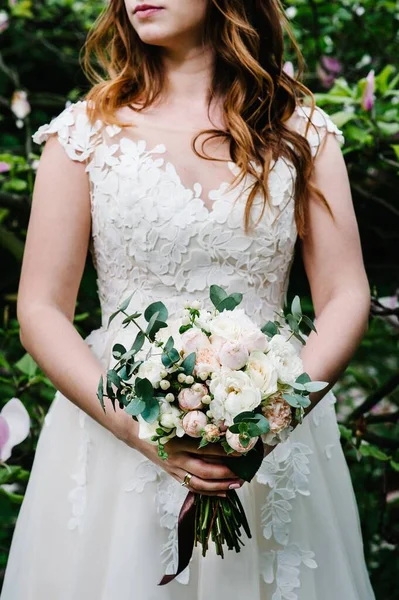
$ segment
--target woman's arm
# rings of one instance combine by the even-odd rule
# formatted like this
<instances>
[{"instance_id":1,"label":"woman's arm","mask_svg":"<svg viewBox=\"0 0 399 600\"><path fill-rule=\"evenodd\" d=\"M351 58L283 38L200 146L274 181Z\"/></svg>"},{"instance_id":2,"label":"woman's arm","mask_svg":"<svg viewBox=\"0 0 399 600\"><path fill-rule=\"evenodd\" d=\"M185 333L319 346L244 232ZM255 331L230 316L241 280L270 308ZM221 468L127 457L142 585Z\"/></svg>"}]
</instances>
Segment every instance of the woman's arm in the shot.
<instances>
[{"instance_id":1,"label":"woman's arm","mask_svg":"<svg viewBox=\"0 0 399 600\"><path fill-rule=\"evenodd\" d=\"M104 373L102 366L72 325L77 295L86 259L91 227L91 217L89 187L85 164L70 160L56 138L51 137L47 142L42 155L36 179L18 297L18 317L20 325L22 344L62 394L126 444L136 449L159 465L180 482L188 472L194 475L191 485L193 491L211 495L224 495L231 484L237 488L243 483L224 465L205 462L204 457L216 454L223 455L225 450L216 448L198 450L198 444L190 441L171 441L168 445L169 459L164 462L158 457L157 448L138 438L138 424L116 402L115 413L109 401L105 415L96 396L99 379Z\"/></svg>"},{"instance_id":2,"label":"woman's arm","mask_svg":"<svg viewBox=\"0 0 399 600\"><path fill-rule=\"evenodd\" d=\"M98 422L116 435L120 437L126 418L121 410L116 415L111 408L105 415L96 396L97 384L104 369L72 325L77 295L86 259L91 227L89 185L84 163L71 160L53 135L45 145L35 180L32 208L27 237L18 296L17 310L22 344L56 386L64 395Z\"/></svg>"},{"instance_id":3,"label":"woman's arm","mask_svg":"<svg viewBox=\"0 0 399 600\"><path fill-rule=\"evenodd\" d=\"M314 181L318 188L326 197L334 216L334 221L327 210L317 198L310 198L308 218L308 233L301 242L301 249L305 268L310 285L315 312L317 333L312 332L301 354L306 372L315 380L329 381L329 387L319 393L311 394L312 407L323 397L345 369L367 329L370 300L369 286L364 267L357 223L352 201L348 175L344 159L338 143L332 134L328 134L315 162Z\"/></svg>"}]
</instances>

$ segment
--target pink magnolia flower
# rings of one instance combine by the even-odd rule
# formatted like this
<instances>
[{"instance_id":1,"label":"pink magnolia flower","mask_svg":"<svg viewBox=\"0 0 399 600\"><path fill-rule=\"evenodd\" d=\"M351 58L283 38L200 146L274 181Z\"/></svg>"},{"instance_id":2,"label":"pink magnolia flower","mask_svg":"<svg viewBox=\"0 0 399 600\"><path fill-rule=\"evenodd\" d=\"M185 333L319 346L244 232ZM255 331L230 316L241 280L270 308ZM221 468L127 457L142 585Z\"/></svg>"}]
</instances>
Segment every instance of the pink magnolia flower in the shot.
<instances>
[{"instance_id":1,"label":"pink magnolia flower","mask_svg":"<svg viewBox=\"0 0 399 600\"><path fill-rule=\"evenodd\" d=\"M16 398L12 398L3 408L0 414L0 462L5 462L10 458L13 447L25 440L29 433L30 429L30 420L28 412L20 400Z\"/></svg>"},{"instance_id":2,"label":"pink magnolia flower","mask_svg":"<svg viewBox=\"0 0 399 600\"><path fill-rule=\"evenodd\" d=\"M375 96L374 91L375 93L375 81L374 70L371 70L367 76L366 81L366 85L362 96L361 105L365 111L370 111L374 104Z\"/></svg>"},{"instance_id":3,"label":"pink magnolia flower","mask_svg":"<svg viewBox=\"0 0 399 600\"><path fill-rule=\"evenodd\" d=\"M186 434L191 437L198 438L202 436L202 432L207 424L207 419L206 414L198 410L194 410L187 413L184 417L182 423L183 428Z\"/></svg>"},{"instance_id":4,"label":"pink magnolia flower","mask_svg":"<svg viewBox=\"0 0 399 600\"><path fill-rule=\"evenodd\" d=\"M9 24L9 18L7 12L3 11L0 11L0 33L2 33L8 28Z\"/></svg>"},{"instance_id":5,"label":"pink magnolia flower","mask_svg":"<svg viewBox=\"0 0 399 600\"><path fill-rule=\"evenodd\" d=\"M31 107L28 101L27 96L27 92L22 90L18 90L13 93L11 104L11 109L14 114L18 120L23 120L31 111Z\"/></svg>"},{"instance_id":6,"label":"pink magnolia flower","mask_svg":"<svg viewBox=\"0 0 399 600\"><path fill-rule=\"evenodd\" d=\"M283 66L283 70L286 74L292 78L294 78L294 67L292 62L290 61L286 61Z\"/></svg>"}]
</instances>

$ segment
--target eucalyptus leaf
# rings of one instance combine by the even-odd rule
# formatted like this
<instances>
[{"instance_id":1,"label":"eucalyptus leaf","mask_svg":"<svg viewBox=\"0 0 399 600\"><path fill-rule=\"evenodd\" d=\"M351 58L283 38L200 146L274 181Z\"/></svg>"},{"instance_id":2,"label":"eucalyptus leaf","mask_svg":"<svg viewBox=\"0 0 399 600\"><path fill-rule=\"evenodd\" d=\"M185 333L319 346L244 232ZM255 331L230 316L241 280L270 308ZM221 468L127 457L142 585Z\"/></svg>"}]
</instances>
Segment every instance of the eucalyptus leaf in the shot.
<instances>
[{"instance_id":1,"label":"eucalyptus leaf","mask_svg":"<svg viewBox=\"0 0 399 600\"><path fill-rule=\"evenodd\" d=\"M119 311L118 312L126 311L135 292L133 292L128 298L123 301L119 307Z\"/></svg>"},{"instance_id":2,"label":"eucalyptus leaf","mask_svg":"<svg viewBox=\"0 0 399 600\"><path fill-rule=\"evenodd\" d=\"M119 344L115 344L112 349L112 356L117 360L118 360L126 353L126 349L123 345Z\"/></svg>"},{"instance_id":3,"label":"eucalyptus leaf","mask_svg":"<svg viewBox=\"0 0 399 600\"><path fill-rule=\"evenodd\" d=\"M306 315L302 315L302 319L305 324L313 331L316 333L317 333L317 331L313 321Z\"/></svg>"},{"instance_id":4,"label":"eucalyptus leaf","mask_svg":"<svg viewBox=\"0 0 399 600\"><path fill-rule=\"evenodd\" d=\"M168 318L168 311L166 307L163 302L158 301L151 304L147 307L144 313L144 318L145 316L146 321L150 321L153 315L158 312L158 319L161 321L166 322Z\"/></svg>"},{"instance_id":5,"label":"eucalyptus leaf","mask_svg":"<svg viewBox=\"0 0 399 600\"><path fill-rule=\"evenodd\" d=\"M195 364L196 360L196 353L194 352L190 354L184 359L184 360L181 365L181 367L186 375L191 375L194 369Z\"/></svg>"},{"instance_id":6,"label":"eucalyptus leaf","mask_svg":"<svg viewBox=\"0 0 399 600\"><path fill-rule=\"evenodd\" d=\"M153 397L154 393L154 389L150 381L146 378L137 378L135 382L135 391L136 395L146 401L148 399Z\"/></svg>"},{"instance_id":7,"label":"eucalyptus leaf","mask_svg":"<svg viewBox=\"0 0 399 600\"><path fill-rule=\"evenodd\" d=\"M160 411L160 407L158 401L153 397L146 399L145 404L145 408L141 414L144 420L151 424L155 422L159 415Z\"/></svg>"},{"instance_id":8,"label":"eucalyptus leaf","mask_svg":"<svg viewBox=\"0 0 399 600\"><path fill-rule=\"evenodd\" d=\"M125 407L125 411L130 415L133 416L137 416L141 414L143 414L142 413L146 407L146 403L140 398L137 397L132 399L130 403Z\"/></svg>"},{"instance_id":9,"label":"eucalyptus leaf","mask_svg":"<svg viewBox=\"0 0 399 600\"><path fill-rule=\"evenodd\" d=\"M101 375L101 377L98 384L97 392L97 396L101 404L103 411L106 412L105 410L104 397L103 382L103 378Z\"/></svg>"},{"instance_id":10,"label":"eucalyptus leaf","mask_svg":"<svg viewBox=\"0 0 399 600\"><path fill-rule=\"evenodd\" d=\"M261 329L262 333L263 333L269 337L273 337L274 335L278 334L278 329L275 323L271 321L268 321Z\"/></svg>"},{"instance_id":11,"label":"eucalyptus leaf","mask_svg":"<svg viewBox=\"0 0 399 600\"><path fill-rule=\"evenodd\" d=\"M324 389L329 385L328 382L318 381L312 381L305 384L304 383L305 389L309 392L316 392L320 391Z\"/></svg>"},{"instance_id":12,"label":"eucalyptus leaf","mask_svg":"<svg viewBox=\"0 0 399 600\"><path fill-rule=\"evenodd\" d=\"M211 301L215 307L216 309L220 303L228 296L227 292L221 287L217 285L211 285L210 288L210 297Z\"/></svg>"}]
</instances>

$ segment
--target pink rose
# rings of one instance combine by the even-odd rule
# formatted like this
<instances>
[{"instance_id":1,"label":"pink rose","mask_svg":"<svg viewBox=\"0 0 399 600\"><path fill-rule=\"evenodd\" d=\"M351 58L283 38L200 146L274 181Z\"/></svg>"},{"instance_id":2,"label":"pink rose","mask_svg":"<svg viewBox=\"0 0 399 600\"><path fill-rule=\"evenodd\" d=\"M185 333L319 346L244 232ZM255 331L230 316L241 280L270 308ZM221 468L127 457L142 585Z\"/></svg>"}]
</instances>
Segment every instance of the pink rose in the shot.
<instances>
[{"instance_id":1,"label":"pink rose","mask_svg":"<svg viewBox=\"0 0 399 600\"><path fill-rule=\"evenodd\" d=\"M290 425L292 420L292 413L290 405L283 399L281 392L270 397L266 406L262 406L262 412L269 422L270 428L270 433L277 434Z\"/></svg>"},{"instance_id":2,"label":"pink rose","mask_svg":"<svg viewBox=\"0 0 399 600\"><path fill-rule=\"evenodd\" d=\"M181 336L182 348L185 355L192 354L190 353L196 352L203 348L211 346L208 337L200 330L196 328L191 328L183 333Z\"/></svg>"},{"instance_id":3,"label":"pink rose","mask_svg":"<svg viewBox=\"0 0 399 600\"><path fill-rule=\"evenodd\" d=\"M193 410L185 415L183 419L182 424L185 433L191 437L198 438L202 436L202 432L207 424L207 419L206 415L202 412L198 410Z\"/></svg>"},{"instance_id":4,"label":"pink rose","mask_svg":"<svg viewBox=\"0 0 399 600\"><path fill-rule=\"evenodd\" d=\"M180 407L184 410L197 410L203 407L202 398L208 394L208 388L203 384L195 383L195 389L192 387L183 389L179 392L178 397L178 402Z\"/></svg>"},{"instance_id":5,"label":"pink rose","mask_svg":"<svg viewBox=\"0 0 399 600\"><path fill-rule=\"evenodd\" d=\"M253 448L256 444L259 438L251 438L248 446L244 447L240 441L239 434L234 434L229 429L226 433L226 439L230 447L239 453L243 453L247 452Z\"/></svg>"},{"instance_id":6,"label":"pink rose","mask_svg":"<svg viewBox=\"0 0 399 600\"><path fill-rule=\"evenodd\" d=\"M231 341L226 341L221 347L218 354L218 357L223 367L227 367L233 370L238 370L242 368L246 365L249 355L247 348L241 344L237 342Z\"/></svg>"}]
</instances>

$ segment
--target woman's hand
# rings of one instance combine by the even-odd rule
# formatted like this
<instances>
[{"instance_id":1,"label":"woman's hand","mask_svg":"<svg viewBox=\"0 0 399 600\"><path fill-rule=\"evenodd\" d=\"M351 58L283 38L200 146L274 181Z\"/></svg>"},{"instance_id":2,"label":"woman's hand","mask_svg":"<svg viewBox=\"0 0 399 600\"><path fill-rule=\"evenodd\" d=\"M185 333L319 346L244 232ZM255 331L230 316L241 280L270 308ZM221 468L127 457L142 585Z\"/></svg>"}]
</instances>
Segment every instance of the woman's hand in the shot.
<instances>
[{"instance_id":1,"label":"woman's hand","mask_svg":"<svg viewBox=\"0 0 399 600\"><path fill-rule=\"evenodd\" d=\"M154 463L158 465L173 477L181 484L188 473L192 475L188 489L193 492L205 495L212 495L225 496L228 489L237 489L243 485L244 481L239 479L222 461L227 458L223 448L217 444L210 444L204 448L198 449L199 440L183 438L184 439L174 438L165 445L165 449L168 454L168 459L164 460L158 456L158 447L138 438L138 423L132 420L132 424L128 429L127 435L123 436L123 441L140 452ZM239 460L239 455L235 454L238 458L229 458L229 460Z\"/></svg>"}]
</instances>

